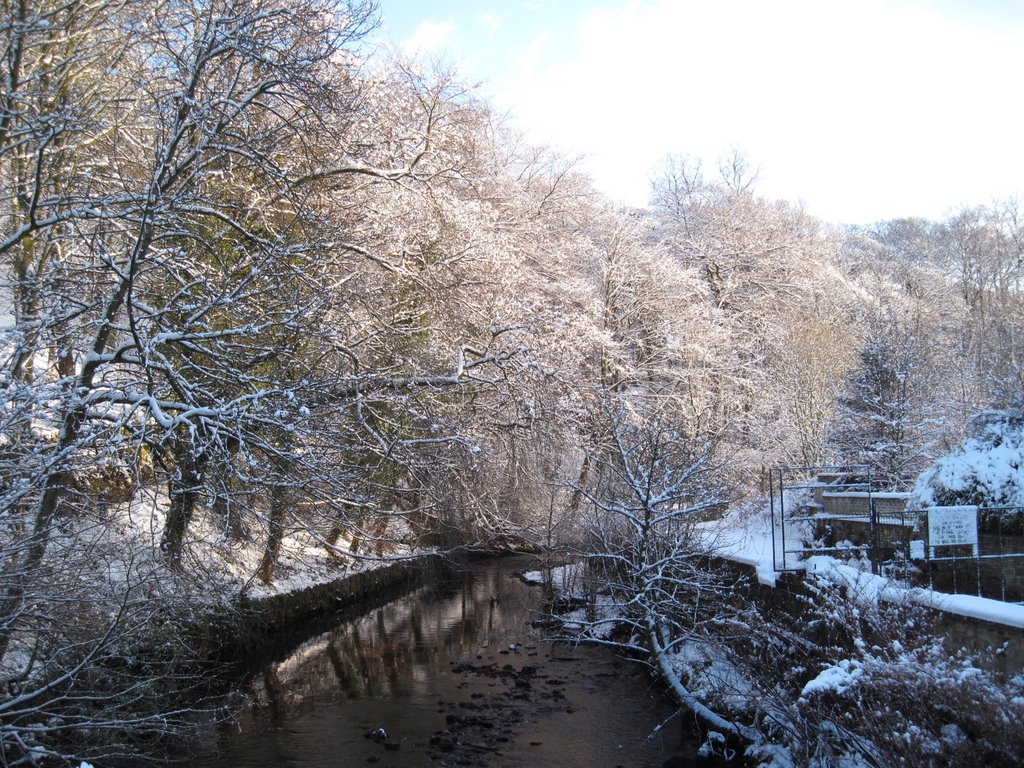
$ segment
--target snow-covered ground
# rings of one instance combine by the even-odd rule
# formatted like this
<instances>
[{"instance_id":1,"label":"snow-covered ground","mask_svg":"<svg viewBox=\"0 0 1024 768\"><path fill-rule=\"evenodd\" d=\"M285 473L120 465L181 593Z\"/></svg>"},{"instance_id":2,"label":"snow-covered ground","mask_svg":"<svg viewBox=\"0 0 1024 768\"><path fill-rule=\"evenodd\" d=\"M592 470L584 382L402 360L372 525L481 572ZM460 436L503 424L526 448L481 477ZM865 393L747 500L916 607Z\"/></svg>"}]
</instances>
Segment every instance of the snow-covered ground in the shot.
<instances>
[{"instance_id":1,"label":"snow-covered ground","mask_svg":"<svg viewBox=\"0 0 1024 768\"><path fill-rule=\"evenodd\" d=\"M586 629L589 636L598 639L607 639L612 633L619 621L619 607L605 594L597 594L593 596L591 605L559 614L562 625L567 632L579 632ZM591 601L586 580L586 567L584 563L571 563L550 569L550 583L555 592L564 599L580 602L586 604ZM542 585L546 584L544 571L536 570L523 573L521 577L527 584Z\"/></svg>"},{"instance_id":2,"label":"snow-covered ground","mask_svg":"<svg viewBox=\"0 0 1024 768\"><path fill-rule=\"evenodd\" d=\"M568 598L578 598L582 599L586 597L584 578L585 574L585 567L583 563L571 563L551 568L549 574L550 582L553 589L561 595ZM547 583L544 570L535 570L522 573L521 577L524 582L534 585L543 585Z\"/></svg>"},{"instance_id":3,"label":"snow-covered ground","mask_svg":"<svg viewBox=\"0 0 1024 768\"><path fill-rule=\"evenodd\" d=\"M264 554L266 532L255 524L246 537L235 541L206 510L197 509L189 526L182 557L183 569L173 570L159 547L170 503L164 487L144 487L130 501L108 508L98 519L81 521L53 538L46 558L58 560L83 552L82 541L90 541L88 562L82 565L83 577L110 589L147 583L154 594L177 591L190 595L193 600L207 604L229 603L241 596L256 598L298 591L364 571L379 568L414 555L405 523L399 517L389 523L388 530L375 532L388 540L379 556L345 555L351 538L340 537L333 554L315 533L298 526L289 527L282 541L272 581L264 584L256 575Z\"/></svg>"},{"instance_id":4,"label":"snow-covered ground","mask_svg":"<svg viewBox=\"0 0 1024 768\"><path fill-rule=\"evenodd\" d=\"M778 574L774 569L775 549L777 545L774 541L770 522L761 516L732 514L725 521L718 521L714 524L713 533L714 538L709 542L713 551L725 559L753 567L759 582L764 585L775 587Z\"/></svg>"}]
</instances>

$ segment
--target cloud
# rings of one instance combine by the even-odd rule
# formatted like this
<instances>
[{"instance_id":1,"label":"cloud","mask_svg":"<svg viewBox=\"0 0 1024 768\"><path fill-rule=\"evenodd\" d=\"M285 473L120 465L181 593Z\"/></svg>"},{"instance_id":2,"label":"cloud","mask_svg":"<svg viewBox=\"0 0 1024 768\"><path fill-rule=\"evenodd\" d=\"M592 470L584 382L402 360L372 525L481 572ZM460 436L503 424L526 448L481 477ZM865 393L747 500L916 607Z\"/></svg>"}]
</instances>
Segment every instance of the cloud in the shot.
<instances>
[{"instance_id":1,"label":"cloud","mask_svg":"<svg viewBox=\"0 0 1024 768\"><path fill-rule=\"evenodd\" d=\"M526 79L543 76L545 72L544 65L544 49L553 36L550 28L545 28L528 45L518 63L518 77Z\"/></svg>"},{"instance_id":2,"label":"cloud","mask_svg":"<svg viewBox=\"0 0 1024 768\"><path fill-rule=\"evenodd\" d=\"M1015 192L1024 176L1024 148L1013 136L1023 120L1014 94L1013 73L1019 71L1020 33L960 24L926 4L865 0L848 4L822 3L818 0L738 0L728 3L658 1L591 12L578 23L571 38L551 40L549 34L536 39L498 96L538 141L557 143L573 153L583 151L600 187L634 204L646 200L649 168L670 150L700 156L711 163L732 146L742 146L761 169L761 191L791 200L804 197L818 215L852 221L899 215L941 216L944 208Z\"/></svg>"},{"instance_id":3,"label":"cloud","mask_svg":"<svg viewBox=\"0 0 1024 768\"><path fill-rule=\"evenodd\" d=\"M490 37L494 36L502 26L502 19L489 12L484 12L478 17L478 21L484 26L486 34Z\"/></svg>"},{"instance_id":4,"label":"cloud","mask_svg":"<svg viewBox=\"0 0 1024 768\"><path fill-rule=\"evenodd\" d=\"M455 26L454 21L449 19L442 21L426 20L420 24L409 38L402 43L401 48L405 54L411 57L429 57L440 52L450 38Z\"/></svg>"}]
</instances>

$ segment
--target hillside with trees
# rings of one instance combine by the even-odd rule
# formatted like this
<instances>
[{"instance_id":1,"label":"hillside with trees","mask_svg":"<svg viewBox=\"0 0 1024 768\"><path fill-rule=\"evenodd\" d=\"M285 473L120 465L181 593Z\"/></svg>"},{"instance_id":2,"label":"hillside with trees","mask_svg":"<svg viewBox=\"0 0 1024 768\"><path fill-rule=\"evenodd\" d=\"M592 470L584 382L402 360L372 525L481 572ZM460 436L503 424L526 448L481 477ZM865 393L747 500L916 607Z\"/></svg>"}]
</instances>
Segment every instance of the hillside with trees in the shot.
<instances>
[{"instance_id":1,"label":"hillside with trees","mask_svg":"<svg viewBox=\"0 0 1024 768\"><path fill-rule=\"evenodd\" d=\"M155 681L176 676L185 646L117 666L127 650L175 643L175 625L201 610L194 597L217 592L224 605L248 584L274 585L289 540L339 566L394 551L580 544L596 529L612 536L621 520L592 525L593 504L610 487L628 488L637 478L620 474L660 445L636 426L613 431L635 417L667 426L687 457L722 468L714 482L689 478L724 504L758 492L768 466L841 460L867 464L892 488L908 488L918 473L965 438L969 417L982 409L1020 407L1024 383L1024 230L1016 200L962 210L945 221L898 220L847 230L816 220L794 205L761 197L745 159L736 155L710 170L680 154L654 172L650 208L626 210L601 197L558 151L530 145L456 76L398 59L364 58L359 44L375 21L375 7L360 0L211 0L159 4L128 0L32 0L4 6L0 23L0 255L3 259L0 402L0 741L5 755L44 757L72 732L93 728L92 755L123 754L188 723ZM211 553L249 568L211 583ZM654 507L639 505L615 511L632 526Z\"/></svg>"}]
</instances>

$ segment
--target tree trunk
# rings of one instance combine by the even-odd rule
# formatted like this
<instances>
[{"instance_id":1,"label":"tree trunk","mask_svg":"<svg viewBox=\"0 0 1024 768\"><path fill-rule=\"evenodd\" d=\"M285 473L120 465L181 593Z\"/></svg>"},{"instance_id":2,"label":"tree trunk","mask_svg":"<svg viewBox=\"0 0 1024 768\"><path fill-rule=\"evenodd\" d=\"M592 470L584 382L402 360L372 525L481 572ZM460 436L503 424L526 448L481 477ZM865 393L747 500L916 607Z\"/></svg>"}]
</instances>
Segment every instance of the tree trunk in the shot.
<instances>
[{"instance_id":1,"label":"tree trunk","mask_svg":"<svg viewBox=\"0 0 1024 768\"><path fill-rule=\"evenodd\" d=\"M46 552L53 523L65 501L66 491L73 483L73 474L66 466L65 462L79 439L85 412L84 406L76 406L68 411L65 417L60 440L56 453L58 469L50 473L45 479L29 542L16 572L7 579L8 585L0 602L0 663L4 658L9 646L11 634L15 628L17 615L21 609L29 578L38 568Z\"/></svg>"},{"instance_id":2,"label":"tree trunk","mask_svg":"<svg viewBox=\"0 0 1024 768\"><path fill-rule=\"evenodd\" d=\"M335 548L339 539L344 531L341 525L334 525L331 529L326 539L327 547L327 553L328 559L332 562L343 562L344 558Z\"/></svg>"},{"instance_id":3,"label":"tree trunk","mask_svg":"<svg viewBox=\"0 0 1024 768\"><path fill-rule=\"evenodd\" d=\"M268 528L263 557L257 572L258 576L263 583L269 583L273 578L275 568L284 536L287 498L287 487L284 483L284 461L278 458L274 460L275 472L275 482L271 490L270 510L267 520Z\"/></svg>"},{"instance_id":4,"label":"tree trunk","mask_svg":"<svg viewBox=\"0 0 1024 768\"><path fill-rule=\"evenodd\" d=\"M578 478L570 498L567 513L568 519L574 521L578 514L581 504L583 496L583 489L588 481L591 463L591 456L588 452L584 457Z\"/></svg>"},{"instance_id":5,"label":"tree trunk","mask_svg":"<svg viewBox=\"0 0 1024 768\"><path fill-rule=\"evenodd\" d=\"M168 483L170 506L162 536L160 547L172 567L178 570L182 568L181 561L185 538L199 494L201 479L201 469L205 463L203 454L196 455L198 448L188 440L175 439L172 450L175 463L175 469Z\"/></svg>"}]
</instances>

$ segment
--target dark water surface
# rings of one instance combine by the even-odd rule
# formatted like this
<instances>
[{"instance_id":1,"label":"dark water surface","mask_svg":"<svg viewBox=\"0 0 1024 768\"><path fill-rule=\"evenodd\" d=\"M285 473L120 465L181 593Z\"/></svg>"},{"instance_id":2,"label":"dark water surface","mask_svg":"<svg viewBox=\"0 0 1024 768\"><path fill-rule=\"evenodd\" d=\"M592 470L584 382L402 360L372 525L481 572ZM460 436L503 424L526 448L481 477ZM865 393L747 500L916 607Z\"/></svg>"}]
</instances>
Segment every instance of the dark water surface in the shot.
<instances>
[{"instance_id":1,"label":"dark water surface","mask_svg":"<svg viewBox=\"0 0 1024 768\"><path fill-rule=\"evenodd\" d=\"M658 766L682 748L680 721L674 718L652 739L651 731L675 711L641 665L619 659L607 649L554 645L544 640L547 630L530 626L538 617L543 592L518 580L514 572L532 567L532 561L518 559L473 567L440 586L423 589L306 640L287 655L265 665L251 680L249 692L257 704L239 723L216 737L216 752L197 762L206 767L361 766L587 766ZM387 739L378 743L364 735L378 727L387 730Z\"/></svg>"}]
</instances>

